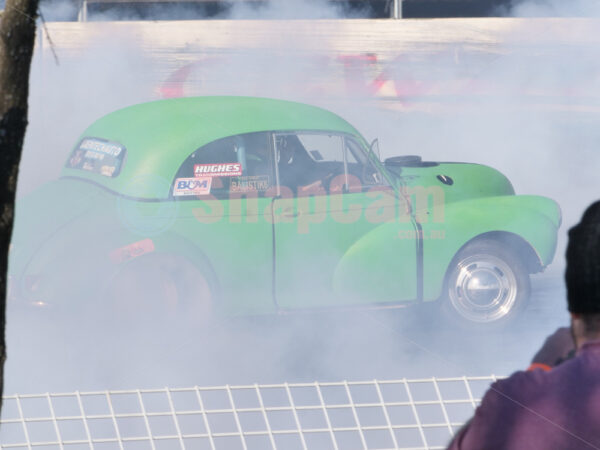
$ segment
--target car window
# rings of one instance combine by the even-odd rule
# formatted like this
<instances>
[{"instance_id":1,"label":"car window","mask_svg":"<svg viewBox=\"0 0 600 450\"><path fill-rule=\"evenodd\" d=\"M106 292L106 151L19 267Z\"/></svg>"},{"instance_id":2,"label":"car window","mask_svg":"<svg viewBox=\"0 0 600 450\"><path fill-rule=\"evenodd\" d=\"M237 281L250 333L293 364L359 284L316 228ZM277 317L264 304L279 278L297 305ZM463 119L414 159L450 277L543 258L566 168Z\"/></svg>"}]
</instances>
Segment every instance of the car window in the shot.
<instances>
[{"instance_id":1,"label":"car window","mask_svg":"<svg viewBox=\"0 0 600 450\"><path fill-rule=\"evenodd\" d=\"M363 189L365 189L369 186L385 184L385 179L381 174L377 168L369 158L363 146L359 144L356 140L350 137L345 137L345 147L349 154L357 160L356 170L355 173L360 172L360 178L363 185Z\"/></svg>"},{"instance_id":2,"label":"car window","mask_svg":"<svg viewBox=\"0 0 600 450\"><path fill-rule=\"evenodd\" d=\"M210 143L194 151L184 162L179 169L173 182L172 196L179 198L193 198L211 195L217 198L227 198L233 195L255 193L259 196L264 196L266 191L272 186L274 180L273 173L273 163L270 134L266 132L258 132L227 137Z\"/></svg>"},{"instance_id":3,"label":"car window","mask_svg":"<svg viewBox=\"0 0 600 450\"><path fill-rule=\"evenodd\" d=\"M335 133L301 132L281 133L276 134L275 142L277 166L280 186L288 188L296 195L315 195L334 194L360 191L371 185L380 183L381 177L376 169L368 159L361 146L353 139Z\"/></svg>"},{"instance_id":4,"label":"car window","mask_svg":"<svg viewBox=\"0 0 600 450\"><path fill-rule=\"evenodd\" d=\"M342 137L338 135L326 134L298 134L298 138L312 159L317 162L339 162L343 163L344 159L344 154L342 146ZM347 154L346 158L348 162L356 163L356 160L352 154Z\"/></svg>"},{"instance_id":5,"label":"car window","mask_svg":"<svg viewBox=\"0 0 600 450\"><path fill-rule=\"evenodd\" d=\"M67 160L65 167L94 173L111 178L117 177L121 170L125 156L126 150L124 146L118 143L98 138L86 138L80 141Z\"/></svg>"},{"instance_id":6,"label":"car window","mask_svg":"<svg viewBox=\"0 0 600 450\"><path fill-rule=\"evenodd\" d=\"M279 133L275 135L275 143L278 179L281 188L290 191L295 195L311 194L316 195L325 195L332 177L344 173L343 150L343 142L341 136L317 133L299 132L293 133Z\"/></svg>"}]
</instances>

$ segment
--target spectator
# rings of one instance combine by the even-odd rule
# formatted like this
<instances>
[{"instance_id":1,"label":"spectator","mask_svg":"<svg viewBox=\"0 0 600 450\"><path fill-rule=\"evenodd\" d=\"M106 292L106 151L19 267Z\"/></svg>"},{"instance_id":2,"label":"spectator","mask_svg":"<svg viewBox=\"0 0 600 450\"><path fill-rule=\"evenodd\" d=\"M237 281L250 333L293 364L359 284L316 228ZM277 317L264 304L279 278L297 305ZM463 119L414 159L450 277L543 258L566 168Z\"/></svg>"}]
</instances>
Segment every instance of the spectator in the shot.
<instances>
[{"instance_id":1,"label":"spectator","mask_svg":"<svg viewBox=\"0 0 600 450\"><path fill-rule=\"evenodd\" d=\"M542 348L535 356L529 370L517 372L506 379L494 383L486 393L474 416L457 434L449 446L449 450L573 450L600 449L600 200L586 210L579 224L569 230L569 241L566 254L567 266L565 275L567 291L568 307L571 318L571 327L559 329L547 339Z\"/></svg>"}]
</instances>

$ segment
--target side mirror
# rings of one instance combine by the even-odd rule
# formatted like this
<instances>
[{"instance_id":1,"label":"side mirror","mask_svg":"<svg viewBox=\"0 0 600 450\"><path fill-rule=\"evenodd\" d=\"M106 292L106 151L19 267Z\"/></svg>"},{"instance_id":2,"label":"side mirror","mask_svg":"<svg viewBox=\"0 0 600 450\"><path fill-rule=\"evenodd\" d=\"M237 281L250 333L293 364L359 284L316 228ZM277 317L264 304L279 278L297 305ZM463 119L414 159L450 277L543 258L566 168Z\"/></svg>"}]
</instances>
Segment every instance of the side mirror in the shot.
<instances>
[{"instance_id":1,"label":"side mirror","mask_svg":"<svg viewBox=\"0 0 600 450\"><path fill-rule=\"evenodd\" d=\"M378 140L379 139L375 138L370 145L370 152L377 155L378 160L381 161L380 151L379 148Z\"/></svg>"}]
</instances>

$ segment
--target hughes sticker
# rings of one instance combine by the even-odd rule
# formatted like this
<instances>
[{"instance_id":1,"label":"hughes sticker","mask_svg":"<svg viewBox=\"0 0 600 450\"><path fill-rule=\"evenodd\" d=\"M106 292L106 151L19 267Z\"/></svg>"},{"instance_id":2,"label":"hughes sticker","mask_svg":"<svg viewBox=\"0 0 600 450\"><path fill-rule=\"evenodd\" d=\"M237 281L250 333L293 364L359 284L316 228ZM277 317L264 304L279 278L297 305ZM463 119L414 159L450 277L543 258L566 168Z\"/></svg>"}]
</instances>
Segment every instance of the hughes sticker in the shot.
<instances>
[{"instance_id":1,"label":"hughes sticker","mask_svg":"<svg viewBox=\"0 0 600 450\"><path fill-rule=\"evenodd\" d=\"M241 163L222 163L218 164L194 164L194 177L211 177L238 176L242 176L242 167Z\"/></svg>"},{"instance_id":2,"label":"hughes sticker","mask_svg":"<svg viewBox=\"0 0 600 450\"><path fill-rule=\"evenodd\" d=\"M173 196L204 195L208 195L210 192L212 178L208 177L202 178L180 178L176 179L173 189Z\"/></svg>"}]
</instances>

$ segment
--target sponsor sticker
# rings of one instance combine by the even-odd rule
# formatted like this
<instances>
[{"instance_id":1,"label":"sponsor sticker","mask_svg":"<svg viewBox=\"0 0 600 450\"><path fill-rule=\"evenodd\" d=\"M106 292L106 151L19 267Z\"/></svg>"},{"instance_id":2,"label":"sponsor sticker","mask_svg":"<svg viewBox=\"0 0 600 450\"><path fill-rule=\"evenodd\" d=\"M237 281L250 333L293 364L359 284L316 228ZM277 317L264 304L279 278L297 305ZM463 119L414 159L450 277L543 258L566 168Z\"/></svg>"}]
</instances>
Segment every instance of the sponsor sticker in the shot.
<instances>
[{"instance_id":1,"label":"sponsor sticker","mask_svg":"<svg viewBox=\"0 0 600 450\"><path fill-rule=\"evenodd\" d=\"M114 166L104 165L100 167L100 173L105 176L110 177L114 174L116 168Z\"/></svg>"},{"instance_id":2,"label":"sponsor sticker","mask_svg":"<svg viewBox=\"0 0 600 450\"><path fill-rule=\"evenodd\" d=\"M84 138L73 152L66 164L68 168L88 171L108 177L114 177L118 175L124 160L126 151L124 146L115 142L111 142L96 138Z\"/></svg>"},{"instance_id":3,"label":"sponsor sticker","mask_svg":"<svg viewBox=\"0 0 600 450\"><path fill-rule=\"evenodd\" d=\"M173 189L173 196L187 196L192 195L196 196L203 195L208 195L210 191L212 179L211 177L207 177L201 178L195 177L193 178L180 178L176 179Z\"/></svg>"},{"instance_id":4,"label":"sponsor sticker","mask_svg":"<svg viewBox=\"0 0 600 450\"><path fill-rule=\"evenodd\" d=\"M103 141L95 139L84 139L81 143L79 148L82 150L89 150L103 154L109 155L115 157L120 155L123 150L123 147L117 144Z\"/></svg>"},{"instance_id":5,"label":"sponsor sticker","mask_svg":"<svg viewBox=\"0 0 600 450\"><path fill-rule=\"evenodd\" d=\"M148 238L143 240L136 242L130 244L116 249L110 252L109 256L111 261L116 264L133 259L142 255L148 253L155 251L155 247L153 241Z\"/></svg>"},{"instance_id":6,"label":"sponsor sticker","mask_svg":"<svg viewBox=\"0 0 600 450\"><path fill-rule=\"evenodd\" d=\"M270 183L269 176L246 176L240 177L236 180L231 180L230 187L230 192L244 192L261 191L265 191L270 188Z\"/></svg>"},{"instance_id":7,"label":"sponsor sticker","mask_svg":"<svg viewBox=\"0 0 600 450\"><path fill-rule=\"evenodd\" d=\"M87 150L84 155L85 158L92 159L102 160L104 159L105 155L104 153L100 153L93 150Z\"/></svg>"},{"instance_id":8,"label":"sponsor sticker","mask_svg":"<svg viewBox=\"0 0 600 450\"><path fill-rule=\"evenodd\" d=\"M242 176L242 167L241 163L221 163L217 164L194 164L194 177L212 177L235 176Z\"/></svg>"},{"instance_id":9,"label":"sponsor sticker","mask_svg":"<svg viewBox=\"0 0 600 450\"><path fill-rule=\"evenodd\" d=\"M69 160L69 166L72 167L76 167L80 165L83 160L83 151L81 150L75 150L70 159Z\"/></svg>"}]
</instances>

